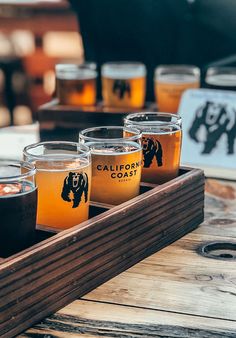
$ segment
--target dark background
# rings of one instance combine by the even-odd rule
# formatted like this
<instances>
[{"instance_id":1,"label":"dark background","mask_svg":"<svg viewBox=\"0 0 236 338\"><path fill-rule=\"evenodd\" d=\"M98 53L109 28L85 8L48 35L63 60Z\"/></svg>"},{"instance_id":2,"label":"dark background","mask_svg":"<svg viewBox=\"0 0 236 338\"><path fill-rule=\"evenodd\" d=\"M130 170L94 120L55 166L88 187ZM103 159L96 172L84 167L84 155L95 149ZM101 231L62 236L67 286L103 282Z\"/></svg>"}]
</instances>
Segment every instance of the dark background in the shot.
<instances>
[{"instance_id":1,"label":"dark background","mask_svg":"<svg viewBox=\"0 0 236 338\"><path fill-rule=\"evenodd\" d=\"M142 61L148 67L147 100L154 100L153 87L153 72L155 67L160 64L194 64L200 67L203 72L209 64L236 54L236 0L130 0L69 0L77 14L84 46L85 60L97 62L98 66L107 61L125 60L130 61ZM234 56L229 63L234 65ZM229 62L224 60L223 64Z\"/></svg>"}]
</instances>

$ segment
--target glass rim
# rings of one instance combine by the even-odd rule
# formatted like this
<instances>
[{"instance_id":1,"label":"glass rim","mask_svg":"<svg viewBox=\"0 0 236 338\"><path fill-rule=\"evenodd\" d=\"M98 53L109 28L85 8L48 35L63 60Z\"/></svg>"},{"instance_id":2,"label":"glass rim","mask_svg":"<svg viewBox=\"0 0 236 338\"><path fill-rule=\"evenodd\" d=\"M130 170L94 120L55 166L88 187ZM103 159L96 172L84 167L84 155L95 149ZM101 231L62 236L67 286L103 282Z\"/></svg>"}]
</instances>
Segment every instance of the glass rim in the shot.
<instances>
[{"instance_id":1,"label":"glass rim","mask_svg":"<svg viewBox=\"0 0 236 338\"><path fill-rule=\"evenodd\" d=\"M94 62L85 62L80 64L74 63L58 63L55 65L55 69L57 70L72 69L76 68L81 69L87 69L91 70L96 71L96 68L91 68L92 65L96 66L96 63Z\"/></svg>"},{"instance_id":2,"label":"glass rim","mask_svg":"<svg viewBox=\"0 0 236 338\"><path fill-rule=\"evenodd\" d=\"M131 123L136 126L140 126L144 121L136 121L129 118L134 118L136 117L152 115L156 117L160 116L165 117L172 117L177 121L157 121L159 120L150 121L146 120L145 122L145 126L154 126L159 125L161 126L178 125L176 124L181 125L182 119L180 115L179 114L163 112L139 112L135 113L131 113L124 117L124 123Z\"/></svg>"},{"instance_id":3,"label":"glass rim","mask_svg":"<svg viewBox=\"0 0 236 338\"><path fill-rule=\"evenodd\" d=\"M118 74L119 78L122 78L126 76L119 76L119 71L129 70L128 67L132 67L135 66L135 70L134 68L130 69L130 73L132 73L132 77L135 77L146 76L147 72L147 69L145 64L141 62L137 61L110 61L103 63L101 66L101 75L105 77L110 77L115 78ZM112 73L112 72L115 72L114 77ZM131 78L131 75L127 76Z\"/></svg>"},{"instance_id":4,"label":"glass rim","mask_svg":"<svg viewBox=\"0 0 236 338\"><path fill-rule=\"evenodd\" d=\"M233 74L231 75L236 75L236 67L232 67L218 66L212 66L214 67L209 67L206 71L205 79L207 79L209 77L217 75L228 75L226 76Z\"/></svg>"},{"instance_id":5,"label":"glass rim","mask_svg":"<svg viewBox=\"0 0 236 338\"><path fill-rule=\"evenodd\" d=\"M97 126L99 127L95 127L87 128L79 132L79 139L80 137L84 140L94 142L105 142L110 143L114 142L135 141L142 138L142 131L139 130L139 129L127 127L128 126ZM84 135L85 133L95 131L97 131L101 129L120 130L131 132L135 132L136 134L132 136L127 137L127 138L118 137L110 138L106 138L92 137Z\"/></svg>"},{"instance_id":6,"label":"glass rim","mask_svg":"<svg viewBox=\"0 0 236 338\"><path fill-rule=\"evenodd\" d=\"M154 78L156 78L162 74L159 73L163 70L177 71L192 71L193 73L193 75L200 77L200 68L195 65L189 64L159 64L155 69L154 74Z\"/></svg>"},{"instance_id":7,"label":"glass rim","mask_svg":"<svg viewBox=\"0 0 236 338\"><path fill-rule=\"evenodd\" d=\"M55 69L56 77L59 78L64 78L63 75L65 76L69 74L71 74L74 76L71 78L75 78L76 76L80 76L81 78L82 79L95 78L99 75L98 74L96 67L96 65L94 62L95 68L93 68L89 67L88 63L80 64L64 63L60 63L55 65ZM93 64L92 61L91 64Z\"/></svg>"},{"instance_id":8,"label":"glass rim","mask_svg":"<svg viewBox=\"0 0 236 338\"><path fill-rule=\"evenodd\" d=\"M23 155L32 159L39 160L43 160L49 162L61 160L59 161L65 161L77 159L81 158L85 158L89 157L91 153L89 147L88 147L84 144L78 143L80 142L64 141L44 141L42 142L34 143L27 146L23 149ZM48 157L47 155L43 154L39 155L33 154L28 151L31 149L35 149L41 146L50 145L69 145L74 146L82 152L80 153L68 154L71 156L67 156L64 160L63 158ZM59 155L63 155L63 148L62 150L62 154L57 154ZM56 154L52 154L53 157Z\"/></svg>"},{"instance_id":9,"label":"glass rim","mask_svg":"<svg viewBox=\"0 0 236 338\"><path fill-rule=\"evenodd\" d=\"M209 71L215 70L218 71L224 71L226 72L231 71L235 71L236 73L236 67L230 66L231 67L223 66L211 66L207 68L206 73Z\"/></svg>"},{"instance_id":10,"label":"glass rim","mask_svg":"<svg viewBox=\"0 0 236 338\"><path fill-rule=\"evenodd\" d=\"M28 169L28 171L29 172L16 175L8 176L0 176L0 183L4 183L15 182L15 181L25 179L36 174L36 169L35 165L27 161L23 161L11 159L0 159L0 167L2 167L5 162L6 165L4 166L15 166L15 167Z\"/></svg>"}]
</instances>

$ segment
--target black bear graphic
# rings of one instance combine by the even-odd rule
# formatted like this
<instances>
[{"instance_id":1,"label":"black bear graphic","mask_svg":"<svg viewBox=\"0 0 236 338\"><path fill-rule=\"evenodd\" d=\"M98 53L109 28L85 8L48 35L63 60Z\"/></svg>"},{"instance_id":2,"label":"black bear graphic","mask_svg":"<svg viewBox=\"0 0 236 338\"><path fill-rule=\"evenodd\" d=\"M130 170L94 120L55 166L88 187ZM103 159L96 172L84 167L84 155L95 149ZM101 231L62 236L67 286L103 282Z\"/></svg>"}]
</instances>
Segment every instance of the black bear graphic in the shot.
<instances>
[{"instance_id":1,"label":"black bear graphic","mask_svg":"<svg viewBox=\"0 0 236 338\"><path fill-rule=\"evenodd\" d=\"M84 89L84 84L82 82L78 82L77 84L76 82L76 91L80 93L82 93ZM71 87L72 92L75 90L73 89L75 88Z\"/></svg>"},{"instance_id":2,"label":"black bear graphic","mask_svg":"<svg viewBox=\"0 0 236 338\"><path fill-rule=\"evenodd\" d=\"M152 163L153 158L156 157L157 164L158 166L162 166L163 165L162 161L162 157L163 153L161 143L157 140L153 138L145 137L143 139L143 154L144 168L149 168Z\"/></svg>"},{"instance_id":3,"label":"black bear graphic","mask_svg":"<svg viewBox=\"0 0 236 338\"><path fill-rule=\"evenodd\" d=\"M128 97L132 96L131 95L131 90L129 82L128 82L124 80L115 80L113 86L112 90L114 94L118 96L122 100L127 92Z\"/></svg>"},{"instance_id":4,"label":"black bear graphic","mask_svg":"<svg viewBox=\"0 0 236 338\"><path fill-rule=\"evenodd\" d=\"M197 109L194 120L190 129L189 130L189 136L197 143L201 142L198 137L197 134L200 128L204 128L206 132L206 137L204 142L204 147L201 154L210 154L216 146L221 137L225 134L227 136L228 154L234 154L234 143L236 136L236 111L234 110L230 113L226 105L209 101L207 101L204 105Z\"/></svg>"},{"instance_id":5,"label":"black bear graphic","mask_svg":"<svg viewBox=\"0 0 236 338\"><path fill-rule=\"evenodd\" d=\"M87 202L88 194L88 177L86 173L80 173L70 172L68 176L64 179L64 183L62 191L61 196L64 201L71 202L71 198L69 197L70 193L71 192L72 192L74 197L72 200L73 200L73 204L72 208L75 208L79 206L83 194L84 192L85 202Z\"/></svg>"}]
</instances>

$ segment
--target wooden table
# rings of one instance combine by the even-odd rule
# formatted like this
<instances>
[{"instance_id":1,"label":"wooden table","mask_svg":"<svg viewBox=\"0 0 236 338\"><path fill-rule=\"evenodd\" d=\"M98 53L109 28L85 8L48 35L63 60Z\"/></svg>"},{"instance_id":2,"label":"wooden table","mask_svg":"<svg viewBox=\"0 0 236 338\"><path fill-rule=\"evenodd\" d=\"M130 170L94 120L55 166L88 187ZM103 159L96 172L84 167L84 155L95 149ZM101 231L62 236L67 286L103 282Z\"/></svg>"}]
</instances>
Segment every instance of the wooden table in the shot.
<instances>
[{"instance_id":1,"label":"wooden table","mask_svg":"<svg viewBox=\"0 0 236 338\"><path fill-rule=\"evenodd\" d=\"M205 222L196 230L164 249L139 263L80 299L72 303L19 336L17 337L64 337L68 338L81 337L194 337L214 338L236 337L236 249L232 246L231 250L215 251L215 255L222 255L223 257L210 258L200 254L203 245L214 242L222 242L233 243L236 247L236 182L208 179L206 186L206 197Z\"/></svg>"}]
</instances>

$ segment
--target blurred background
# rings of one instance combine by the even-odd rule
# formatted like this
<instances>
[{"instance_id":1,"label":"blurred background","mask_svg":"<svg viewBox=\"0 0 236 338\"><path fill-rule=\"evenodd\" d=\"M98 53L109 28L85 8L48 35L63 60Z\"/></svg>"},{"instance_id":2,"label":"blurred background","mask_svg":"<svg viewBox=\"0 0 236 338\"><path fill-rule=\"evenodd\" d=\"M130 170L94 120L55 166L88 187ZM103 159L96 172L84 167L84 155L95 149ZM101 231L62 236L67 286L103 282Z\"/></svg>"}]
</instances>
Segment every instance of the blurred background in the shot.
<instances>
[{"instance_id":1,"label":"blurred background","mask_svg":"<svg viewBox=\"0 0 236 338\"><path fill-rule=\"evenodd\" d=\"M54 72L55 64L59 62L82 62L84 57L82 41L77 23L76 17L67 1L59 1L55 0L47 1L12 1L0 1L0 126L8 126L11 122L11 112L13 117L12 123L16 125L31 123L34 116L39 106L44 103L50 100L55 90L55 77Z\"/></svg>"},{"instance_id":2,"label":"blurred background","mask_svg":"<svg viewBox=\"0 0 236 338\"><path fill-rule=\"evenodd\" d=\"M213 65L228 66L236 66L236 36L235 32L236 24L236 0L121 0L117 1L103 0L47 0L43 1L25 0L0 0L0 126L28 124L37 118L38 107L52 99L55 95L55 63L75 63L79 64L84 61L95 61L100 71L100 65L107 61L127 60L143 62L147 68L147 86L146 99L154 102L153 77L155 67L161 64L193 64L201 68L201 83L204 87L204 77L206 69ZM97 98L101 99L101 83L98 77L98 83Z\"/></svg>"}]
</instances>

